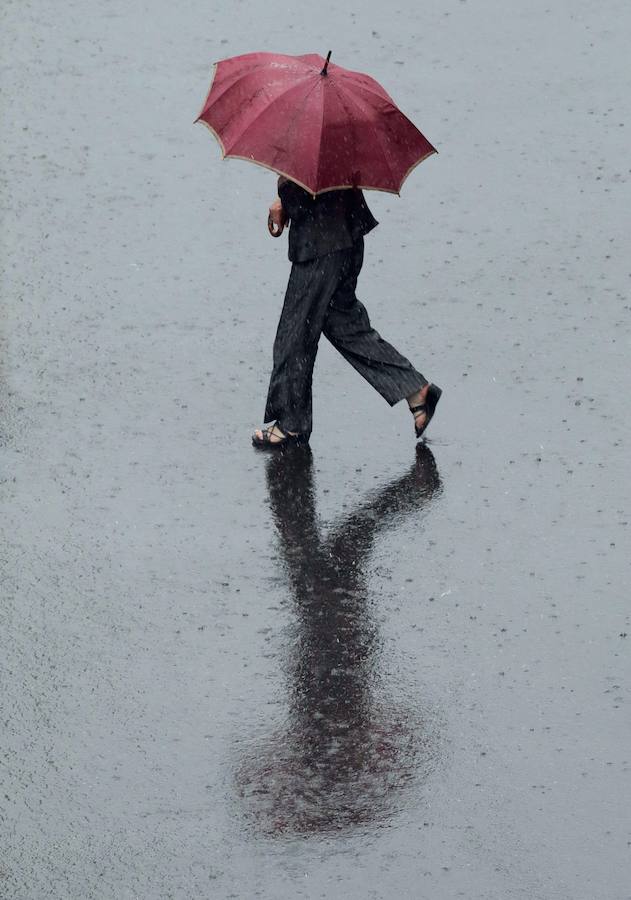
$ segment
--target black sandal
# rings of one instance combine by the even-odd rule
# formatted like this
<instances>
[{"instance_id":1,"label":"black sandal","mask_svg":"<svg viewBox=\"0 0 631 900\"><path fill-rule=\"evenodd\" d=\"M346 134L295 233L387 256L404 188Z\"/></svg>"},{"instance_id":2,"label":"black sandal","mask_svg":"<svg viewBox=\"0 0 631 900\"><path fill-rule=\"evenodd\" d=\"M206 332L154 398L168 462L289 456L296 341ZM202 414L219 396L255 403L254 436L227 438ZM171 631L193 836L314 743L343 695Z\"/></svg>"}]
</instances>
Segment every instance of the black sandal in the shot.
<instances>
[{"instance_id":1,"label":"black sandal","mask_svg":"<svg viewBox=\"0 0 631 900\"><path fill-rule=\"evenodd\" d=\"M296 434L291 434L283 432L277 419L271 426L261 429L262 434L262 438L257 437L255 432L252 436L252 444L256 447L262 449L278 449L283 448L289 445L299 445L308 443L308 435L298 433ZM284 436L279 440L272 441L272 432L275 427Z\"/></svg>"},{"instance_id":2,"label":"black sandal","mask_svg":"<svg viewBox=\"0 0 631 900\"><path fill-rule=\"evenodd\" d=\"M415 431L417 439L421 437L428 426L434 414L438 402L442 394L442 390L434 384L430 384L426 396L425 401L421 404L409 408L413 415L416 413L422 413L426 416L424 424L420 427L415 424Z\"/></svg>"}]
</instances>

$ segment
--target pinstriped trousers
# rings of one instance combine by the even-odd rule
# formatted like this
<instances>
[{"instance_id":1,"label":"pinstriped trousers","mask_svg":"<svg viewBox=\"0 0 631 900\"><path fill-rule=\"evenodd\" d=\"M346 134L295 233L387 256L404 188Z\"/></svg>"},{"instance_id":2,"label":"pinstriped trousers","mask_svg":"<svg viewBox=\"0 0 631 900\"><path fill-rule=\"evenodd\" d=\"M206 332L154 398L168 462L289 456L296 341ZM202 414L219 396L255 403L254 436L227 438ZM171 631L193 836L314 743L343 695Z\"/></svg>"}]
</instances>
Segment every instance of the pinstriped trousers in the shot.
<instances>
[{"instance_id":1,"label":"pinstriped trousers","mask_svg":"<svg viewBox=\"0 0 631 900\"><path fill-rule=\"evenodd\" d=\"M363 261L364 241L361 237L351 248L341 250L301 263L293 262L273 349L273 365L264 417L265 423L278 419L281 430L309 434L312 430L312 376L319 340L322 333L343 356L384 398L391 406L426 385L428 381L401 354L372 328L366 309L356 296L355 289Z\"/></svg>"}]
</instances>

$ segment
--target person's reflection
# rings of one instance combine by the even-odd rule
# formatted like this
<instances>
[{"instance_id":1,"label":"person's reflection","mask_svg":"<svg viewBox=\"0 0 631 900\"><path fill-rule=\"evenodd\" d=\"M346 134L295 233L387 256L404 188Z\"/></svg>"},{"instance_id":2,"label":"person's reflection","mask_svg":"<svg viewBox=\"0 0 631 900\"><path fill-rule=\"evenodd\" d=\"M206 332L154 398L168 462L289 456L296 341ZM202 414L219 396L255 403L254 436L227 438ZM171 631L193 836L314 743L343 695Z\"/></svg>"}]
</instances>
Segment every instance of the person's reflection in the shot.
<instances>
[{"instance_id":1,"label":"person's reflection","mask_svg":"<svg viewBox=\"0 0 631 900\"><path fill-rule=\"evenodd\" d=\"M290 707L288 727L257 752L255 759L243 763L239 775L240 794L248 801L251 814L263 830L304 832L336 829L384 817L395 805L395 796L418 767L420 750L431 755L419 710L404 710L380 696L377 674L378 633L368 597L366 564L376 536L403 516L421 510L441 486L433 456L427 447L419 444L415 464L403 476L373 494L336 524L326 538L321 537L315 511L312 456L309 449L294 449L270 458L267 465L267 481L273 516L279 534L283 560L291 582L297 620L295 634L290 646Z\"/></svg>"}]
</instances>

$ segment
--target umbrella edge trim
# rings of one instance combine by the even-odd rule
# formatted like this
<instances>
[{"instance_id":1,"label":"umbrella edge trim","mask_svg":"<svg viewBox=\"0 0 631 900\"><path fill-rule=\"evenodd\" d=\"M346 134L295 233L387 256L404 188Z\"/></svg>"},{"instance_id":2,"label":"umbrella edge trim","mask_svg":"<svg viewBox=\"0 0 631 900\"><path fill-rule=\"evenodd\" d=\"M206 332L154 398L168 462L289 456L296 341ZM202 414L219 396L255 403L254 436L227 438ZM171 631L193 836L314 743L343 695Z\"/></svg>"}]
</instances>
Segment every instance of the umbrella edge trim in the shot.
<instances>
[{"instance_id":1,"label":"umbrella edge trim","mask_svg":"<svg viewBox=\"0 0 631 900\"><path fill-rule=\"evenodd\" d=\"M205 126L211 133L215 138L219 144L221 149L222 158L226 159L226 154L224 145L219 135L211 125L205 120L199 117L194 124L199 122Z\"/></svg>"},{"instance_id":2,"label":"umbrella edge trim","mask_svg":"<svg viewBox=\"0 0 631 900\"><path fill-rule=\"evenodd\" d=\"M252 163L287 178L301 187L314 197L335 190L349 190L353 189L370 190L399 195L403 184L414 170L418 166L431 155L438 154L438 151L434 148L425 154L410 167L404 175L397 189L390 189L367 184L347 185L335 185L316 191L287 172L249 157L235 154L226 153L222 140L214 129L206 120L199 118L195 121L203 124L214 136L220 146L223 159L237 159Z\"/></svg>"},{"instance_id":3,"label":"umbrella edge trim","mask_svg":"<svg viewBox=\"0 0 631 900\"><path fill-rule=\"evenodd\" d=\"M399 185L398 193L399 193L404 183L412 172L425 160L432 155L438 154L438 150L432 147L432 149L425 154L410 167L404 175Z\"/></svg>"},{"instance_id":4,"label":"umbrella edge trim","mask_svg":"<svg viewBox=\"0 0 631 900\"><path fill-rule=\"evenodd\" d=\"M439 152L434 148L418 160L408 169L399 185L399 189L390 189L367 184L347 185L338 185L332 186L316 191L290 174L272 166L249 157L229 153L224 155L224 159L236 159L245 161L267 169L285 177L292 181L301 187L314 197L335 190L356 189L377 191L392 194L399 195L402 185L414 169L430 156ZM201 120L215 135L219 141L219 139L215 132L204 120Z\"/></svg>"},{"instance_id":5,"label":"umbrella edge trim","mask_svg":"<svg viewBox=\"0 0 631 900\"><path fill-rule=\"evenodd\" d=\"M271 165L254 159L254 158L229 153L225 155L225 159L239 159L257 165L284 177L300 186L306 191L316 197L316 192L313 191L311 187L300 181L290 174Z\"/></svg>"},{"instance_id":6,"label":"umbrella edge trim","mask_svg":"<svg viewBox=\"0 0 631 900\"><path fill-rule=\"evenodd\" d=\"M205 121L200 117L202 117L209 99L214 83L217 73L219 62L213 63L213 69L209 88L206 94L206 96L199 113L195 120L193 124L195 124L199 121Z\"/></svg>"}]
</instances>

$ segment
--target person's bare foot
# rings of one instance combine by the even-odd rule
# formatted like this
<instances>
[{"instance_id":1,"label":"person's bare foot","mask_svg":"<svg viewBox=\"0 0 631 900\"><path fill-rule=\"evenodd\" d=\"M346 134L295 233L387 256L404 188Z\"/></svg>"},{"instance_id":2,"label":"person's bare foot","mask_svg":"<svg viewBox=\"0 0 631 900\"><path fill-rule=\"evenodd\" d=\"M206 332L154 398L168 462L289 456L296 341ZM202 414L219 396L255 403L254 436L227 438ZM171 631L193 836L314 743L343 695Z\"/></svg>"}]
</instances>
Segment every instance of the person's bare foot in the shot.
<instances>
[{"instance_id":1,"label":"person's bare foot","mask_svg":"<svg viewBox=\"0 0 631 900\"><path fill-rule=\"evenodd\" d=\"M285 439L285 432L280 430L275 421L274 424L269 428L261 429L263 428L257 428L254 434L259 441L267 440L263 434L264 430L269 436L269 440L270 444L278 444ZM294 433L288 430L287 434L292 434Z\"/></svg>"},{"instance_id":2,"label":"person's bare foot","mask_svg":"<svg viewBox=\"0 0 631 900\"><path fill-rule=\"evenodd\" d=\"M406 398L410 408L421 405L425 403L430 384L428 383L421 389ZM416 428L421 429L425 424L427 420L427 412L424 410L420 410L413 413Z\"/></svg>"},{"instance_id":3,"label":"person's bare foot","mask_svg":"<svg viewBox=\"0 0 631 900\"><path fill-rule=\"evenodd\" d=\"M276 445L287 442L288 437L292 438L298 435L294 432L283 432L276 421L274 424L263 429L257 429L253 435L253 442L259 445L268 444Z\"/></svg>"}]
</instances>

